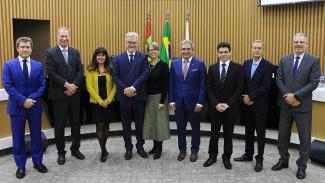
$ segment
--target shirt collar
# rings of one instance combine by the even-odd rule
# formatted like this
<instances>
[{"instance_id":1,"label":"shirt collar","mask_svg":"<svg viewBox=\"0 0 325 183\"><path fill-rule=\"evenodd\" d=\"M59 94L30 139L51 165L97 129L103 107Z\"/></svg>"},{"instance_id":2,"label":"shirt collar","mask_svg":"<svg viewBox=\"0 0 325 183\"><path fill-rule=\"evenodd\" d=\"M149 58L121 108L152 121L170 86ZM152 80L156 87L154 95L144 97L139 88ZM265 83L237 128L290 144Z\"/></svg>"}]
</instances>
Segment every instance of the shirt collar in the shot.
<instances>
[{"instance_id":1,"label":"shirt collar","mask_svg":"<svg viewBox=\"0 0 325 183\"><path fill-rule=\"evenodd\" d=\"M65 48L64 48L59 45L58 45L61 51L66 50L68 50L68 46Z\"/></svg>"},{"instance_id":2,"label":"shirt collar","mask_svg":"<svg viewBox=\"0 0 325 183\"><path fill-rule=\"evenodd\" d=\"M304 56L305 53L304 53L300 55L298 55L294 54L294 58L299 57L300 57L299 60L301 60Z\"/></svg>"},{"instance_id":3,"label":"shirt collar","mask_svg":"<svg viewBox=\"0 0 325 183\"><path fill-rule=\"evenodd\" d=\"M136 51L132 53L131 53L127 51L128 58L130 55L134 55L135 57Z\"/></svg>"},{"instance_id":4,"label":"shirt collar","mask_svg":"<svg viewBox=\"0 0 325 183\"><path fill-rule=\"evenodd\" d=\"M219 66L221 67L223 63L227 65L225 66L228 67L230 63L230 60L225 61L227 62L222 62L220 59L220 65Z\"/></svg>"},{"instance_id":5,"label":"shirt collar","mask_svg":"<svg viewBox=\"0 0 325 183\"><path fill-rule=\"evenodd\" d=\"M193 57L192 55L188 60L188 64L189 62L190 64ZM185 60L182 56L182 62L183 64Z\"/></svg>"},{"instance_id":6,"label":"shirt collar","mask_svg":"<svg viewBox=\"0 0 325 183\"><path fill-rule=\"evenodd\" d=\"M24 61L22 60L27 60L27 63L30 63L30 57L29 57L26 59L24 59L20 56L18 56L19 62L22 63Z\"/></svg>"},{"instance_id":7,"label":"shirt collar","mask_svg":"<svg viewBox=\"0 0 325 183\"><path fill-rule=\"evenodd\" d=\"M254 64L255 63L257 65L259 65L260 61L261 63L262 57L258 60L254 60L254 58L252 63Z\"/></svg>"}]
</instances>

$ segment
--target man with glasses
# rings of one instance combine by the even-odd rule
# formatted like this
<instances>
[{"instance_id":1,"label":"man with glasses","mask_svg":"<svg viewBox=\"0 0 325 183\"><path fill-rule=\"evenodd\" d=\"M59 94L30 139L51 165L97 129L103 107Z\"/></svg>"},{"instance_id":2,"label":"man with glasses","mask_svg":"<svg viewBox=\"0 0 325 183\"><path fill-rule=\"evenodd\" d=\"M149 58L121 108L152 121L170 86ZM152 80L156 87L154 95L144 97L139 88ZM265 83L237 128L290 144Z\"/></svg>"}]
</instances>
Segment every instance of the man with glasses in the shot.
<instances>
[{"instance_id":1,"label":"man with glasses","mask_svg":"<svg viewBox=\"0 0 325 183\"><path fill-rule=\"evenodd\" d=\"M149 67L147 59L147 55L139 51L138 52L139 36L136 32L128 32L125 37L125 46L126 50L118 55L113 59L112 76L115 83L117 87L117 94L116 98L120 103L120 107L121 117L123 129L123 137L125 144L126 152L124 156L126 160L130 160L132 157L132 152L133 146L131 138L131 123L134 117L136 134L137 144L136 142L137 153L143 158L149 158L143 147L144 143L143 134L143 130L144 116L146 96L146 81L149 75Z\"/></svg>"}]
</instances>

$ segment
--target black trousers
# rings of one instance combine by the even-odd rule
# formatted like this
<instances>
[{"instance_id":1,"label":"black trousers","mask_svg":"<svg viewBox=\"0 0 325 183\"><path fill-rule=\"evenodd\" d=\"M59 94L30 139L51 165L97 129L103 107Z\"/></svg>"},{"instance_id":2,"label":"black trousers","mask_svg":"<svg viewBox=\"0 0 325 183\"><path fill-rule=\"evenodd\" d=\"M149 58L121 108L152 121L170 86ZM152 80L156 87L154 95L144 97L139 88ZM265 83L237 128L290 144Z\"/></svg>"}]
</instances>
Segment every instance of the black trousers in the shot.
<instances>
[{"instance_id":1,"label":"black trousers","mask_svg":"<svg viewBox=\"0 0 325 183\"><path fill-rule=\"evenodd\" d=\"M216 115L212 115L210 116L211 122L211 130L209 146L209 156L213 158L216 158L218 154L218 143L220 135L220 130L222 125L223 126L224 140L224 152L222 156L223 161L224 160L230 160L233 150L233 144L232 139L234 127L235 119L236 121L237 117L236 113L231 113L231 114L227 112L223 113L215 112L217 113Z\"/></svg>"},{"instance_id":2,"label":"black trousers","mask_svg":"<svg viewBox=\"0 0 325 183\"><path fill-rule=\"evenodd\" d=\"M71 132L72 144L70 148L71 151L75 151L79 149L80 145L80 99L78 98L79 99L63 100L53 100L53 104L54 124L55 136L57 151L58 149L58 154L64 154L66 153L65 148L64 136L64 132L67 121L67 117L69 116L69 119L71 128Z\"/></svg>"},{"instance_id":3,"label":"black trousers","mask_svg":"<svg viewBox=\"0 0 325 183\"><path fill-rule=\"evenodd\" d=\"M244 111L245 127L245 153L249 156L253 156L254 154L254 150L255 130L257 135L258 136L256 136L258 148L258 153L256 157L255 155L256 160L263 160L264 151L265 145L265 130L266 126L267 114L259 113L255 113L249 110Z\"/></svg>"}]
</instances>

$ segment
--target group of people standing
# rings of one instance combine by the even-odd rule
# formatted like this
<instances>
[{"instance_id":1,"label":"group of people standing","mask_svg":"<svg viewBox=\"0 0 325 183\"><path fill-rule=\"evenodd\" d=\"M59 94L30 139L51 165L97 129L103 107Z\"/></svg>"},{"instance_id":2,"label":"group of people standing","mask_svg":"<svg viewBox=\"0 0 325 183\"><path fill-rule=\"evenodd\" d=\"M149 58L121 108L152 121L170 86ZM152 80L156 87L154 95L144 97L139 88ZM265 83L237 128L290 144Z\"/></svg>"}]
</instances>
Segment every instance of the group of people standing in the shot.
<instances>
[{"instance_id":1,"label":"group of people standing","mask_svg":"<svg viewBox=\"0 0 325 183\"><path fill-rule=\"evenodd\" d=\"M163 141L170 138L168 109L174 110L177 128L179 153L177 157L178 161L184 160L187 154L186 131L187 123L191 123L191 144L189 161L194 162L198 159L200 143L200 113L207 100L208 112L211 123L211 130L209 148L209 157L202 166L208 167L217 162L220 131L222 125L224 137L223 165L227 169L233 169L230 160L233 150L232 140L234 125L241 108L244 112L245 128L245 153L234 161L252 161L254 153L254 134L256 130L258 148L256 158L255 172L260 172L263 168L263 158L265 143L265 132L268 110L268 93L270 89L272 80L272 64L263 57L264 42L260 40L253 41L251 46L252 54L252 59L247 60L241 65L231 60L231 45L227 42L220 42L217 46L218 60L209 67L208 73L204 62L193 56L195 46L191 40L185 40L180 43L180 49L181 57L173 60L170 67L159 58L160 47L155 41L147 46L147 54L138 51L139 37L136 32L128 32L125 37L125 51L116 56L112 59L105 48L101 47L96 48L86 72L86 84L90 97L90 107L93 121L96 125L96 132L101 150L100 162L106 162L108 154L106 147L109 129L111 103L116 99L120 104L121 117L125 150L124 158L129 161L133 156L133 146L131 135L131 122L135 122L136 150L140 157L148 159L148 155L144 148L145 140L153 140L153 147L149 152L155 160L161 157ZM297 124L300 142L297 177L301 179L305 178L306 165L310 154L311 128L312 91L317 87L320 73L320 59L307 53L308 38L301 32L293 36L293 53L282 58L276 76L276 83L280 92L278 103L281 109L279 126L278 147L281 158L277 164L273 166L271 170L280 170L288 167L289 156L288 147L290 140L291 127L294 119ZM40 98L45 90L45 77L40 63L30 58L33 44L31 39L27 37L21 37L15 42L19 57L5 63L3 74L3 84L9 96L8 107L11 122L13 141L13 154L17 165L16 178L23 178L25 174L26 156L24 138L25 120L29 121L32 143L31 152L35 169L42 173L47 173L47 168L42 162L41 125L41 103ZM46 51L45 66L49 80L49 90L48 95L53 104L55 140L58 153L57 163L62 166L65 162L65 153L64 130L68 116L71 127L72 144L70 148L71 155L81 160L86 158L80 151L80 91L79 87L83 76L83 70L79 51L69 46L69 30L65 27L60 27L57 32L58 45Z\"/></svg>"}]
</instances>

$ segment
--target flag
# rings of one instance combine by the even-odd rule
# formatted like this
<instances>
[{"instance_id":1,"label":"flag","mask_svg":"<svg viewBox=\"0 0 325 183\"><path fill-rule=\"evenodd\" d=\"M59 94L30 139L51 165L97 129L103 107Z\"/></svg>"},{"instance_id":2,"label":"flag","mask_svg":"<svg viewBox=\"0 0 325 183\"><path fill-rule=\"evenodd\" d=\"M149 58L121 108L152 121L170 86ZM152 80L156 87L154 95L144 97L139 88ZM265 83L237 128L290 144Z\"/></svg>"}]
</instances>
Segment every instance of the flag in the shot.
<instances>
[{"instance_id":1,"label":"flag","mask_svg":"<svg viewBox=\"0 0 325 183\"><path fill-rule=\"evenodd\" d=\"M190 20L186 19L185 30L185 40L189 40L189 21Z\"/></svg>"},{"instance_id":2,"label":"flag","mask_svg":"<svg viewBox=\"0 0 325 183\"><path fill-rule=\"evenodd\" d=\"M161 52L161 60L168 64L170 67L171 61L171 54L170 37L170 31L168 21L167 19L166 22L165 27L163 40Z\"/></svg>"},{"instance_id":3,"label":"flag","mask_svg":"<svg viewBox=\"0 0 325 183\"><path fill-rule=\"evenodd\" d=\"M147 50L147 46L151 43L152 43L151 28L151 23L150 18L147 18L146 25L146 43L145 50ZM148 57L148 61L150 62L151 61L150 57Z\"/></svg>"}]
</instances>

